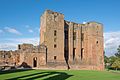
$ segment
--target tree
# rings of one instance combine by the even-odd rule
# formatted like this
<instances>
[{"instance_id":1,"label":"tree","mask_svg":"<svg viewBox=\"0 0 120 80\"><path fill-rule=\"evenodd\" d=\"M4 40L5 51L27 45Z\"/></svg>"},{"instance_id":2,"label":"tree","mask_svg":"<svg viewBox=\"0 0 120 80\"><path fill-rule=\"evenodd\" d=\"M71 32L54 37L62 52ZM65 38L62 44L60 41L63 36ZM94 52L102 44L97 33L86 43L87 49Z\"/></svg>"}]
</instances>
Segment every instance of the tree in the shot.
<instances>
[{"instance_id":1,"label":"tree","mask_svg":"<svg viewBox=\"0 0 120 80\"><path fill-rule=\"evenodd\" d=\"M120 44L119 47L117 49L118 52L116 53L115 54L116 57L120 58Z\"/></svg>"},{"instance_id":2,"label":"tree","mask_svg":"<svg viewBox=\"0 0 120 80\"><path fill-rule=\"evenodd\" d=\"M120 69L120 59L118 57L114 62L111 67L117 69L115 70Z\"/></svg>"},{"instance_id":3,"label":"tree","mask_svg":"<svg viewBox=\"0 0 120 80\"><path fill-rule=\"evenodd\" d=\"M109 58L106 56L104 56L104 62L107 63L109 62Z\"/></svg>"},{"instance_id":4,"label":"tree","mask_svg":"<svg viewBox=\"0 0 120 80\"><path fill-rule=\"evenodd\" d=\"M110 66L115 62L117 58L114 56L110 56L109 58L109 62Z\"/></svg>"},{"instance_id":5,"label":"tree","mask_svg":"<svg viewBox=\"0 0 120 80\"><path fill-rule=\"evenodd\" d=\"M109 58L108 57L104 55L104 59L105 67L108 68L108 65L107 65L109 62Z\"/></svg>"},{"instance_id":6,"label":"tree","mask_svg":"<svg viewBox=\"0 0 120 80\"><path fill-rule=\"evenodd\" d=\"M108 64L106 67L110 69L117 69L115 70L120 69L120 44L117 49L117 53L115 53L115 56L110 56L108 60L106 56L105 56L104 60L106 61L104 62Z\"/></svg>"}]
</instances>

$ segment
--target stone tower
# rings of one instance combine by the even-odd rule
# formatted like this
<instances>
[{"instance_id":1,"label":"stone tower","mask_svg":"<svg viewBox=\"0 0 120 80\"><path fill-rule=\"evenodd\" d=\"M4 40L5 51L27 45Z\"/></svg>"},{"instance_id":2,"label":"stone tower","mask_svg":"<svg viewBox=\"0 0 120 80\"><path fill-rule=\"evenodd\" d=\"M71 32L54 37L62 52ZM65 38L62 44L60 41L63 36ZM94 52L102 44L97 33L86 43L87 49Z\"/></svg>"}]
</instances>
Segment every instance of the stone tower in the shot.
<instances>
[{"instance_id":1,"label":"stone tower","mask_svg":"<svg viewBox=\"0 0 120 80\"><path fill-rule=\"evenodd\" d=\"M41 27L40 31L41 35L40 33L40 44L45 44L43 45L47 46L47 62L49 63L60 62L64 62L64 15L56 12L53 12L49 10L47 10L41 17L41 23L40 27L41 25L40 29Z\"/></svg>"},{"instance_id":2,"label":"stone tower","mask_svg":"<svg viewBox=\"0 0 120 80\"><path fill-rule=\"evenodd\" d=\"M41 17L40 32L40 45L45 45L47 49L47 50L46 58L48 66L50 64L58 66L63 66L62 68L64 69L65 68L63 67L67 65L67 68L72 69L84 69L103 70L104 68L104 57L103 50L104 52L103 41L103 26L101 23L95 22L88 22L84 24L80 24L72 22L71 22L64 20L64 15L60 13L55 12L48 10L47 9ZM65 65L63 64L67 64Z\"/></svg>"}]
</instances>

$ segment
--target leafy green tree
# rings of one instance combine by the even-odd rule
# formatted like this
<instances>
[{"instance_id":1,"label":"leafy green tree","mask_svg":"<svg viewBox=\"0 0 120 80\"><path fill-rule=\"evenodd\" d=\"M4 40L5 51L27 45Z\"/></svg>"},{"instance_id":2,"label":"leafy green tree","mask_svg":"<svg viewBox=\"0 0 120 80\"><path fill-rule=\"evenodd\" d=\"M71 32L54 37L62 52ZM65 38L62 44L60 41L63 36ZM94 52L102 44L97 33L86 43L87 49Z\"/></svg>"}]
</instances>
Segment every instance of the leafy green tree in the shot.
<instances>
[{"instance_id":1,"label":"leafy green tree","mask_svg":"<svg viewBox=\"0 0 120 80\"><path fill-rule=\"evenodd\" d=\"M120 69L120 44L119 47L117 49L117 53L115 53L115 56L111 56L108 58L105 56L104 60L106 61L104 62L110 64L106 66L108 67L106 68L113 69L117 69L115 70Z\"/></svg>"},{"instance_id":2,"label":"leafy green tree","mask_svg":"<svg viewBox=\"0 0 120 80\"><path fill-rule=\"evenodd\" d=\"M109 58L106 56L104 56L104 62L107 63L109 62Z\"/></svg>"},{"instance_id":3,"label":"leafy green tree","mask_svg":"<svg viewBox=\"0 0 120 80\"><path fill-rule=\"evenodd\" d=\"M110 56L109 58L109 62L110 66L115 62L117 58L114 56Z\"/></svg>"},{"instance_id":4,"label":"leafy green tree","mask_svg":"<svg viewBox=\"0 0 120 80\"><path fill-rule=\"evenodd\" d=\"M113 68L117 70L118 69L120 69L120 59L118 57L111 66Z\"/></svg>"}]
</instances>

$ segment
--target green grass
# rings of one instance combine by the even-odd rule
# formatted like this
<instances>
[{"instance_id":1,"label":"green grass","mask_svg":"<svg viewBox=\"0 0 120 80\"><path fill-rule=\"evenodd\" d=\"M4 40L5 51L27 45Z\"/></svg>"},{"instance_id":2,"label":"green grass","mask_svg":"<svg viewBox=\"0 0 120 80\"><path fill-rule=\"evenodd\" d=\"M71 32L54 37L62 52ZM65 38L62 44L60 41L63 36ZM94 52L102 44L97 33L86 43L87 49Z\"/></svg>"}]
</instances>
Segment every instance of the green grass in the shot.
<instances>
[{"instance_id":1,"label":"green grass","mask_svg":"<svg viewBox=\"0 0 120 80\"><path fill-rule=\"evenodd\" d=\"M120 72L116 71L118 72L113 71L115 72L111 71L98 71L82 70L16 70L14 71L10 71L0 72L0 80L120 80Z\"/></svg>"}]
</instances>

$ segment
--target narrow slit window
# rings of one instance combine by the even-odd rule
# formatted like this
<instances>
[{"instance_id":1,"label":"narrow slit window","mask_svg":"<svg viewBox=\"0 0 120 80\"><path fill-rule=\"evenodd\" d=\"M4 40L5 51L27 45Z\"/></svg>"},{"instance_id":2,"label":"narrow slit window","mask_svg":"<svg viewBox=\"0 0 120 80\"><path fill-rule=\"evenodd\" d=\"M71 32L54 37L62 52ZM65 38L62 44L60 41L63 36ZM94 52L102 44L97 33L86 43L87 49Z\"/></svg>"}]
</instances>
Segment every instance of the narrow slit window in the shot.
<instances>
[{"instance_id":1,"label":"narrow slit window","mask_svg":"<svg viewBox=\"0 0 120 80\"><path fill-rule=\"evenodd\" d=\"M81 51L81 61L83 58L84 48L82 48Z\"/></svg>"},{"instance_id":2,"label":"narrow slit window","mask_svg":"<svg viewBox=\"0 0 120 80\"><path fill-rule=\"evenodd\" d=\"M54 31L54 36L56 36L57 35L57 31L55 29Z\"/></svg>"},{"instance_id":3,"label":"narrow slit window","mask_svg":"<svg viewBox=\"0 0 120 80\"><path fill-rule=\"evenodd\" d=\"M58 45L54 44L54 48L58 47L56 46Z\"/></svg>"},{"instance_id":4,"label":"narrow slit window","mask_svg":"<svg viewBox=\"0 0 120 80\"><path fill-rule=\"evenodd\" d=\"M98 41L96 41L96 44L98 44Z\"/></svg>"},{"instance_id":5,"label":"narrow slit window","mask_svg":"<svg viewBox=\"0 0 120 80\"><path fill-rule=\"evenodd\" d=\"M21 49L21 47L22 46L18 45L18 49Z\"/></svg>"},{"instance_id":6,"label":"narrow slit window","mask_svg":"<svg viewBox=\"0 0 120 80\"><path fill-rule=\"evenodd\" d=\"M75 58L76 48L73 48L73 61Z\"/></svg>"},{"instance_id":7,"label":"narrow slit window","mask_svg":"<svg viewBox=\"0 0 120 80\"><path fill-rule=\"evenodd\" d=\"M56 58L58 57L54 56L54 60L56 60Z\"/></svg>"}]
</instances>

